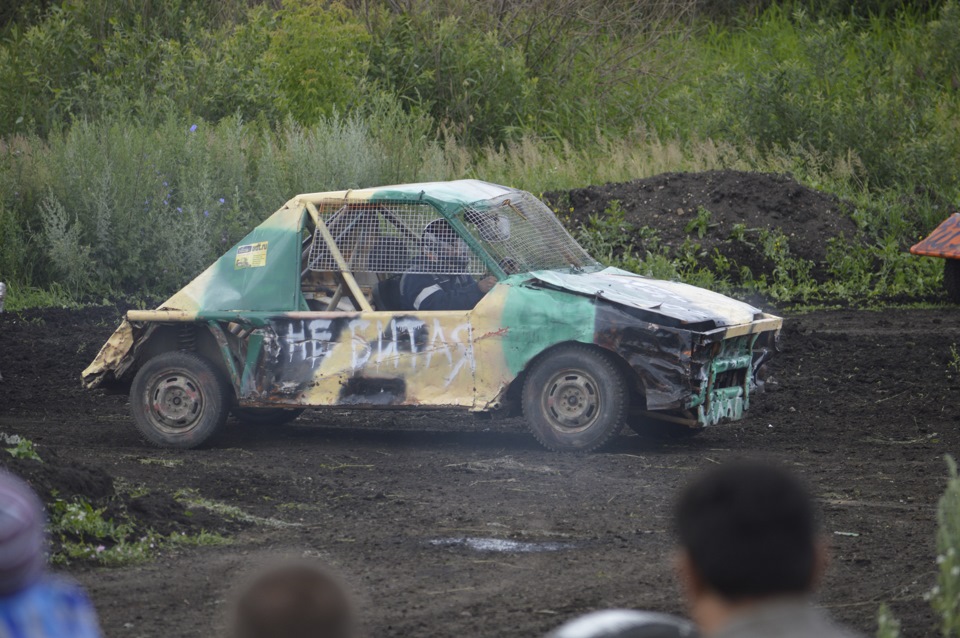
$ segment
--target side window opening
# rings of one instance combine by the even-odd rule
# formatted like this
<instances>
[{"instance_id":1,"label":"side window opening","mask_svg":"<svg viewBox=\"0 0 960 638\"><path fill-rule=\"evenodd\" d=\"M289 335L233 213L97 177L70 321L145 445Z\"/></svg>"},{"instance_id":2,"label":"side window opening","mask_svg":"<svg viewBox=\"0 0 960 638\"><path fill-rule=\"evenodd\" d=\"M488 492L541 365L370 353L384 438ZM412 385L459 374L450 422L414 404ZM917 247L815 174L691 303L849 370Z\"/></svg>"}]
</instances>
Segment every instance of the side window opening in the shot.
<instances>
[{"instance_id":1,"label":"side window opening","mask_svg":"<svg viewBox=\"0 0 960 638\"><path fill-rule=\"evenodd\" d=\"M418 272L418 257L421 253L421 236L429 224L442 218L432 205L404 202L345 202L341 200L326 200L316 208L343 260L338 258L330 248L320 228L316 228L304 261L303 280L325 283L320 302L326 301L328 307L351 310L356 309L356 303L347 295L341 280L346 275L351 276L375 310L400 310L399 285L402 275L407 272ZM479 275L486 271L482 261L471 252L464 274ZM337 298L338 289L342 294Z\"/></svg>"},{"instance_id":2,"label":"side window opening","mask_svg":"<svg viewBox=\"0 0 960 638\"><path fill-rule=\"evenodd\" d=\"M310 255L315 250L314 243L323 240L317 232L317 228L312 219L308 217L302 232L301 251L301 292L309 309L315 311L324 311L330 309L354 310L352 303L348 309L341 302L342 295L337 295L338 283L331 273L320 272L310 267Z\"/></svg>"}]
</instances>

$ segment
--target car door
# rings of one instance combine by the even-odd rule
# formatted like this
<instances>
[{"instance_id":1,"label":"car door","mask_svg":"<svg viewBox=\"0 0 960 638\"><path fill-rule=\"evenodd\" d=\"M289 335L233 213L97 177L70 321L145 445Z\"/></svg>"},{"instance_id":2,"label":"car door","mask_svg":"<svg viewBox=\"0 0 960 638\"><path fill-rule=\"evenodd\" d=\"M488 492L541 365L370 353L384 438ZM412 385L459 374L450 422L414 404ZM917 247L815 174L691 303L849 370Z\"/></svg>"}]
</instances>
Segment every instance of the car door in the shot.
<instances>
[{"instance_id":1,"label":"car door","mask_svg":"<svg viewBox=\"0 0 960 638\"><path fill-rule=\"evenodd\" d=\"M474 401L474 375L476 368L472 327L468 312L318 312L295 313L271 319L265 333L257 374L264 397L276 402L318 406L340 405L373 407L395 405L472 406Z\"/></svg>"},{"instance_id":2,"label":"car door","mask_svg":"<svg viewBox=\"0 0 960 638\"><path fill-rule=\"evenodd\" d=\"M476 357L471 311L401 311L371 307L374 291L380 282L401 276L414 257L421 228L439 217L435 209L422 205L357 202L344 203L340 200L313 207L310 213L317 226L310 247L305 250L302 288L311 310L274 315L256 331L241 388L241 402L249 404L384 406L391 405L474 406ZM470 270L483 268L477 259Z\"/></svg>"}]
</instances>

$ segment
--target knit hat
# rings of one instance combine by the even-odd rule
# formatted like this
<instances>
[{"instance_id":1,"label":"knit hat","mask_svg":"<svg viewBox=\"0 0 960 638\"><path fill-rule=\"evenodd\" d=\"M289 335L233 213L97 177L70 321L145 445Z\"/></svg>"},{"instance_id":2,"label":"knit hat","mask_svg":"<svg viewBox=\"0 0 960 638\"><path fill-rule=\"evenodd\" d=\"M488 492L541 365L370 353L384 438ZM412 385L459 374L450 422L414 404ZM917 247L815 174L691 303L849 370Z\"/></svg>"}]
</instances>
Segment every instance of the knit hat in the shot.
<instances>
[{"instance_id":1,"label":"knit hat","mask_svg":"<svg viewBox=\"0 0 960 638\"><path fill-rule=\"evenodd\" d=\"M43 572L45 565L45 551L44 517L41 503L31 488L21 479L8 472L0 470L0 595L10 595L24 589L35 582Z\"/></svg>"}]
</instances>

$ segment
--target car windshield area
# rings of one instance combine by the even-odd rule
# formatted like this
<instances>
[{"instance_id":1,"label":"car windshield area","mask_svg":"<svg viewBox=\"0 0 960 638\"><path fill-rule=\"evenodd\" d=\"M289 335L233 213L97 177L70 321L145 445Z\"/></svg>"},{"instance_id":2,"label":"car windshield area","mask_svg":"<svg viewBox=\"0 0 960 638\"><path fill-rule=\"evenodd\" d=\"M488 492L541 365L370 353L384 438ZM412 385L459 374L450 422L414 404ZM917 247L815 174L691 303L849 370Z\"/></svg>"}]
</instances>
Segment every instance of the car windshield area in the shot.
<instances>
[{"instance_id":1,"label":"car windshield area","mask_svg":"<svg viewBox=\"0 0 960 638\"><path fill-rule=\"evenodd\" d=\"M508 275L539 270L568 269L579 270L599 265L571 236L548 207L536 197L523 191L515 191L505 195L471 204L459 215L474 238Z\"/></svg>"},{"instance_id":2,"label":"car windshield area","mask_svg":"<svg viewBox=\"0 0 960 638\"><path fill-rule=\"evenodd\" d=\"M465 274L480 276L490 270L486 263L496 263L507 274L554 269L583 269L599 265L570 235L547 206L531 194L520 190L496 198L474 202L464 207L449 220L442 217L434 207L426 203L380 201L366 202L322 201L317 209L338 254L333 252L318 226L306 263L307 270L317 272L345 271L385 275L408 272L435 272ZM483 256L471 249L461 236L464 228L473 241L468 242L487 254Z\"/></svg>"}]
</instances>

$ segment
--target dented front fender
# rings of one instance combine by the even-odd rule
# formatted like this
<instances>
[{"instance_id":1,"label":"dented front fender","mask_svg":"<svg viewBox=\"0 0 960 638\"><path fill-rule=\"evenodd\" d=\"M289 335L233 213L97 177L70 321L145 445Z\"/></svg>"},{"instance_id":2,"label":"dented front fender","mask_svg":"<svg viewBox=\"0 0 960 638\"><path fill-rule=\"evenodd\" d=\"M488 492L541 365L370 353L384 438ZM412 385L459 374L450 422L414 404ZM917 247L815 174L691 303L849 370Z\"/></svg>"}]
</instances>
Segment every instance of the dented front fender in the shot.
<instances>
[{"instance_id":1,"label":"dented front fender","mask_svg":"<svg viewBox=\"0 0 960 638\"><path fill-rule=\"evenodd\" d=\"M125 319L102 347L93 361L82 373L82 383L85 388L92 389L100 386L107 380L120 380L133 364L139 349L156 327L156 324L136 324Z\"/></svg>"}]
</instances>

